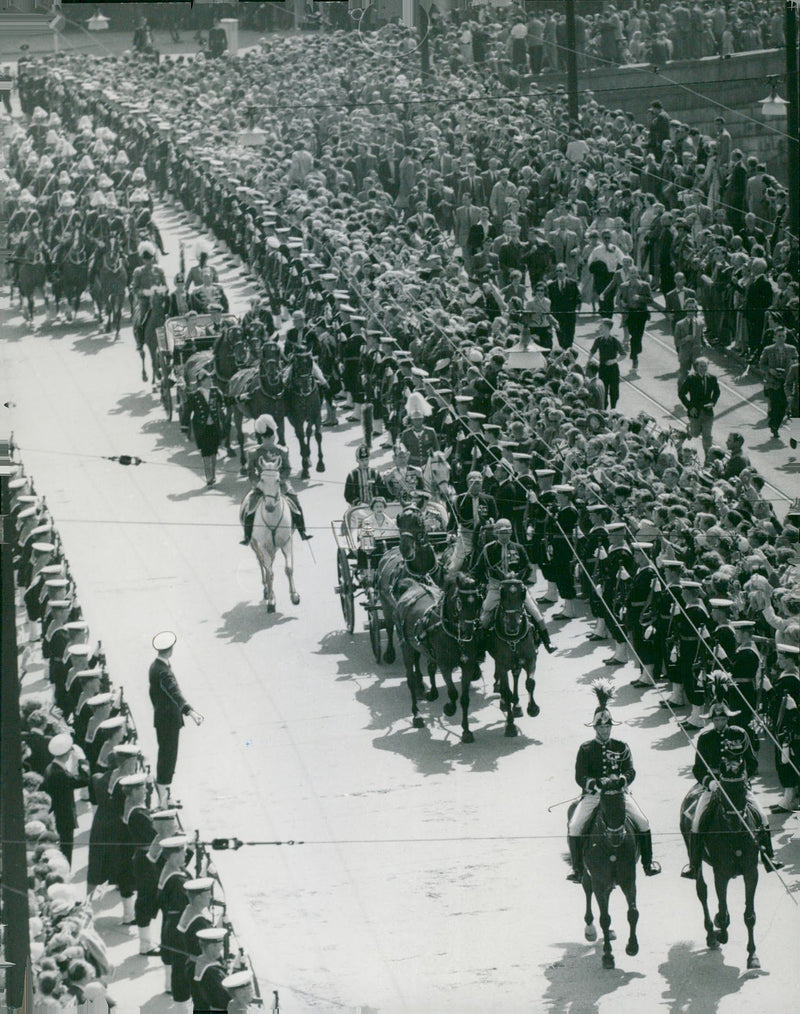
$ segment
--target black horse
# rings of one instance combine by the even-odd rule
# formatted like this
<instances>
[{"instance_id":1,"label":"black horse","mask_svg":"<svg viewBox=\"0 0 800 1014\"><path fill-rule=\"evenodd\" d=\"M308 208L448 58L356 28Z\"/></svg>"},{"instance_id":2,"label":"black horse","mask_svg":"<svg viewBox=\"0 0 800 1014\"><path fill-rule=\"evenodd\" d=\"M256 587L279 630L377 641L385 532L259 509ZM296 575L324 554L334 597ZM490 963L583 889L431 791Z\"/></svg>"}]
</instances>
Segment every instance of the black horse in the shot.
<instances>
[{"instance_id":1,"label":"black horse","mask_svg":"<svg viewBox=\"0 0 800 1014\"><path fill-rule=\"evenodd\" d=\"M505 735L510 738L518 734L513 718L522 716L518 687L521 670L525 669L525 685L528 695L527 714L532 717L539 716L540 709L534 698L537 649L541 635L531 622L525 609L526 586L519 579L509 579L500 582L500 599L492 625L488 632L487 648L495 662L494 689L501 694L501 706L506 715Z\"/></svg>"},{"instance_id":2,"label":"black horse","mask_svg":"<svg viewBox=\"0 0 800 1014\"><path fill-rule=\"evenodd\" d=\"M395 581L392 596L382 596L388 625L396 626L406 669L406 678L411 697L413 726L418 729L425 725L418 708L418 698L424 694L428 701L435 701L439 696L435 681L436 667L440 670L447 688L448 700L443 709L448 718L454 716L459 700L462 711L462 743L474 743L474 736L469 727L470 684L479 673L477 636L482 597L474 580L466 575L459 575L458 580L444 592L432 583L421 584L406 573ZM422 653L428 657L431 688L426 694L419 663ZM462 675L460 698L453 681L453 673L459 667Z\"/></svg>"},{"instance_id":3,"label":"black horse","mask_svg":"<svg viewBox=\"0 0 800 1014\"><path fill-rule=\"evenodd\" d=\"M300 446L301 460L301 479L308 479L311 455L310 441L313 434L317 444L317 458L316 471L320 473L326 471L322 451L322 403L321 386L314 374L314 362L312 354L305 350L299 350L294 353L286 375L285 402L286 414L293 428Z\"/></svg>"},{"instance_id":4,"label":"black horse","mask_svg":"<svg viewBox=\"0 0 800 1014\"><path fill-rule=\"evenodd\" d=\"M77 315L81 298L88 286L88 269L89 257L85 241L79 229L75 229L73 233L66 236L53 255L53 273L52 284L56 313L59 313L61 298L67 302L66 321L70 321Z\"/></svg>"},{"instance_id":5,"label":"black horse","mask_svg":"<svg viewBox=\"0 0 800 1014\"><path fill-rule=\"evenodd\" d=\"M230 430L234 412L235 403L230 394L230 382L237 373L251 366L256 358L250 343L244 336L238 327L224 326L213 347L215 384L223 395L225 406L225 416L223 424L226 447L229 455L233 454L230 439Z\"/></svg>"},{"instance_id":6,"label":"black horse","mask_svg":"<svg viewBox=\"0 0 800 1014\"><path fill-rule=\"evenodd\" d=\"M236 372L229 380L228 392L240 453L240 473L246 475L246 462L244 449L243 418L255 419L262 414L271 415L276 422L278 442L285 445L285 387L282 375L282 357L278 343L269 340L262 347L257 366L250 366Z\"/></svg>"},{"instance_id":7,"label":"black horse","mask_svg":"<svg viewBox=\"0 0 800 1014\"><path fill-rule=\"evenodd\" d=\"M583 855L584 869L582 884L585 894L585 940L596 941L597 935L592 908L592 894L597 898L603 941L602 966L611 970L615 965L611 944L613 938L609 908L610 896L615 886L619 886L625 896L628 908L629 937L625 952L632 957L638 953L639 947L636 931L639 915L636 905L636 864L640 853L637 838L632 822L626 815L624 794L625 782L619 775L602 778L599 783L600 800L598 808L586 831ZM567 818L571 818L577 804L575 801L569 809Z\"/></svg>"},{"instance_id":8,"label":"black horse","mask_svg":"<svg viewBox=\"0 0 800 1014\"><path fill-rule=\"evenodd\" d=\"M758 864L762 831L760 817L746 799L747 788L746 775L742 772L733 777L719 778L719 787L714 793L703 816L699 833L701 847L696 889L703 910L707 947L714 949L727 942L730 917L727 902L728 881L743 876L745 891L744 921L748 932L747 969L760 969L754 938L755 915L755 897L758 880ZM695 805L702 791L701 786L694 786L681 805L680 828L688 849ZM702 860L712 865L719 912L712 923L708 905L708 889L703 875Z\"/></svg>"}]
</instances>

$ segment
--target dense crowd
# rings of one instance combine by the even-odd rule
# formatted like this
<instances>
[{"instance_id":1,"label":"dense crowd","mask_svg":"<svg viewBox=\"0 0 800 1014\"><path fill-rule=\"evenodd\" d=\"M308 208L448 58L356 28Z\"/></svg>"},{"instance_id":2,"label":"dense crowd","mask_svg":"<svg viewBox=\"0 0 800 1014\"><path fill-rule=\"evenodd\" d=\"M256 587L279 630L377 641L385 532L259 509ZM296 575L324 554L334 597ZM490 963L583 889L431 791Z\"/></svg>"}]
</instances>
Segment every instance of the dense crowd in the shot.
<instances>
[{"instance_id":1,"label":"dense crowd","mask_svg":"<svg viewBox=\"0 0 800 1014\"><path fill-rule=\"evenodd\" d=\"M800 518L795 510L782 522L737 433L720 448L700 425L706 460L700 460L682 432L661 430L644 415L630 421L615 411L621 358L645 356L644 331L655 291L662 294L673 327L687 405L706 390L704 344L734 344L764 371L774 434L797 407L797 241L786 230L786 193L761 164L732 149L723 121L706 136L675 123L655 100L646 125L588 99L577 123L569 123L563 97L519 96L499 54L502 33L485 41L497 70L487 77L465 49L413 90L414 72L405 55L409 36L399 29L374 50L345 35L291 38L235 61L150 64L128 59L31 61L19 78L23 105L33 124L12 143L11 164L26 198L13 195L12 214L32 214L78 190L78 208L87 218L97 192L113 190L118 211L96 211L99 235L114 217L129 244L131 183L125 163L141 168L153 193L176 200L214 230L264 283L267 298L238 324L253 342L275 333L284 307L295 313L294 328L317 356L334 347L325 376L356 409L368 402L395 440L408 440L407 394L424 392L438 447L449 449L454 489L463 496L474 473L548 585L541 604L560 603L559 619L575 615L577 598L587 598L597 621L595 636L615 643L610 665L638 662L641 688L666 678L671 708L692 705L686 725L699 728L710 676L720 669L729 673L731 705L755 739L766 719L784 792L780 808L794 807L798 783L800 610L797 553ZM576 317L584 304L602 315L589 363L582 366L573 345ZM240 131L261 132L263 148L238 145ZM400 448L395 470L412 469ZM453 25L442 36L457 43L460 29Z\"/></svg>"},{"instance_id":2,"label":"dense crowd","mask_svg":"<svg viewBox=\"0 0 800 1014\"><path fill-rule=\"evenodd\" d=\"M244 1009L253 992L253 977L237 949L214 870L205 847L194 844L182 829L179 810L156 805L149 770L130 709L108 675L100 641L94 646L49 512L21 467L12 481L12 512L18 533L16 567L23 632L21 679L33 667L44 666L51 686L46 693L23 694L22 715L25 827L28 850L29 914L35 1009L39 1011L89 1004L89 1009L113 1008L113 968L103 936L94 923L94 904L100 887L117 888L122 901L121 926L136 926L142 963L159 955L165 967L166 987L177 1004L192 1001L195 1011ZM73 879L73 846L81 799L92 805L85 893ZM160 938L155 941L152 926L160 916Z\"/></svg>"}]
</instances>

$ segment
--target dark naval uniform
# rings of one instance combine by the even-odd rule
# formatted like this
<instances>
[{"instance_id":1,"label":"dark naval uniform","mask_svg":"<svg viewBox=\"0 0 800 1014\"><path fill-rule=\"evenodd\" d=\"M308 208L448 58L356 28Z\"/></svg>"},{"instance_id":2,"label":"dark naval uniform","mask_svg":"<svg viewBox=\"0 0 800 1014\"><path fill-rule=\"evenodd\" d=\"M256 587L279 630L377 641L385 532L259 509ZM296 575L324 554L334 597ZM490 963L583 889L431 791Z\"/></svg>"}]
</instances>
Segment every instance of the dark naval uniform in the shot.
<instances>
[{"instance_id":1,"label":"dark naval uniform","mask_svg":"<svg viewBox=\"0 0 800 1014\"><path fill-rule=\"evenodd\" d=\"M409 465L416 468L423 468L433 452L440 450L438 437L434 429L429 426L423 426L420 430L416 430L413 426L409 426L401 432L400 440L407 448L409 452Z\"/></svg>"},{"instance_id":2,"label":"dark naval uniform","mask_svg":"<svg viewBox=\"0 0 800 1014\"><path fill-rule=\"evenodd\" d=\"M229 975L228 971L218 958L204 960L201 956L195 963L194 974L191 985L191 998L195 1012L223 1012L228 1010L230 995L222 985L222 981Z\"/></svg>"},{"instance_id":3,"label":"dark naval uniform","mask_svg":"<svg viewBox=\"0 0 800 1014\"><path fill-rule=\"evenodd\" d=\"M180 728L184 725L184 716L192 709L182 694L169 662L157 657L151 665L149 671L149 692L154 711L154 722L158 743L158 752L156 782L162 785L170 785L176 768Z\"/></svg>"}]
</instances>

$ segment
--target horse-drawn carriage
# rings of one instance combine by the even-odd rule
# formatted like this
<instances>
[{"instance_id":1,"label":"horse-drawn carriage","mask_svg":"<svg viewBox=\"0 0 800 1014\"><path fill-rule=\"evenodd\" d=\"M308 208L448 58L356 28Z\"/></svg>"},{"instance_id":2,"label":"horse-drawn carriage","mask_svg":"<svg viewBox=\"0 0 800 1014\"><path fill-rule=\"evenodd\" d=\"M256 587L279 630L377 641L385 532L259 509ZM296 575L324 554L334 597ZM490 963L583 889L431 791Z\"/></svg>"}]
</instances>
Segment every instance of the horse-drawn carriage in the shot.
<instances>
[{"instance_id":1,"label":"horse-drawn carriage","mask_svg":"<svg viewBox=\"0 0 800 1014\"><path fill-rule=\"evenodd\" d=\"M195 316L193 326L188 325L186 316L167 318L163 328L156 328L161 401L168 419L172 421L174 408L177 407L178 419L183 423L186 400L198 380L200 372L213 367L214 359L213 347L220 333L210 328L213 318L209 313ZM222 321L235 320L232 316L222 317Z\"/></svg>"},{"instance_id":2,"label":"horse-drawn carriage","mask_svg":"<svg viewBox=\"0 0 800 1014\"><path fill-rule=\"evenodd\" d=\"M395 520L404 507L399 503L389 503L386 509L387 524L383 534L373 532L368 522L364 523L371 512L367 506L361 505L348 508L342 520L330 522L337 548L337 590L347 630L352 634L355 628L355 595L363 596L362 604L367 612L367 623L372 649L377 662L383 659L383 632L386 626L377 585L377 571L380 560L387 551L399 545L401 533L396 529ZM445 506L441 503L429 500L422 506L430 544L441 549L448 540L449 515Z\"/></svg>"}]
</instances>

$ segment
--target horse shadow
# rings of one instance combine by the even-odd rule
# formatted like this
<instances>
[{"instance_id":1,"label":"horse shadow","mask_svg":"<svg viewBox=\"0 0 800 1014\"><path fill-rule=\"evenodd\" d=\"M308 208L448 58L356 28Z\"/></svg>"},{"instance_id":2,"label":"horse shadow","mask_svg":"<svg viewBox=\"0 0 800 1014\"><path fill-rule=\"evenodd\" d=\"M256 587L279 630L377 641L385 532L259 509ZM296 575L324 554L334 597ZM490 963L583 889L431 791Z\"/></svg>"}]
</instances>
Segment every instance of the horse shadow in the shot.
<instances>
[{"instance_id":1,"label":"horse shadow","mask_svg":"<svg viewBox=\"0 0 800 1014\"><path fill-rule=\"evenodd\" d=\"M544 1008L551 1014L589 1014L599 1010L599 1005L603 998L623 989L634 980L646 978L643 973L636 971L625 971L620 968L601 970L599 953L601 945L572 942L556 944L563 952L562 957L548 965L544 972L549 984L542 998ZM578 923L583 922L577 908ZM638 1005L629 1009L640 1009ZM619 996L620 1005L623 998Z\"/></svg>"},{"instance_id":2,"label":"horse shadow","mask_svg":"<svg viewBox=\"0 0 800 1014\"><path fill-rule=\"evenodd\" d=\"M230 644L244 644L249 642L253 636L262 631L273 628L299 619L294 615L277 612L269 614L263 601L258 602L240 602L221 616L222 623L215 632L216 636Z\"/></svg>"},{"instance_id":3,"label":"horse shadow","mask_svg":"<svg viewBox=\"0 0 800 1014\"><path fill-rule=\"evenodd\" d=\"M661 994L672 1014L702 1014L719 1009L719 1005L724 998L738 993L746 981L754 976L751 972L743 974L740 968L726 964L722 950L699 949L695 950L689 942L681 941L671 946L667 960L659 966L659 971L667 981L669 987Z\"/></svg>"},{"instance_id":4,"label":"horse shadow","mask_svg":"<svg viewBox=\"0 0 800 1014\"><path fill-rule=\"evenodd\" d=\"M147 415L152 411L153 403L153 394L149 391L138 391L140 392L131 393L118 399L116 407L109 410L108 415L121 415L125 413L129 414L135 417L142 417Z\"/></svg>"},{"instance_id":5,"label":"horse shadow","mask_svg":"<svg viewBox=\"0 0 800 1014\"><path fill-rule=\"evenodd\" d=\"M90 335L74 340L72 345L72 349L84 356L97 355L97 354L115 343L113 333L95 333Z\"/></svg>"}]
</instances>

